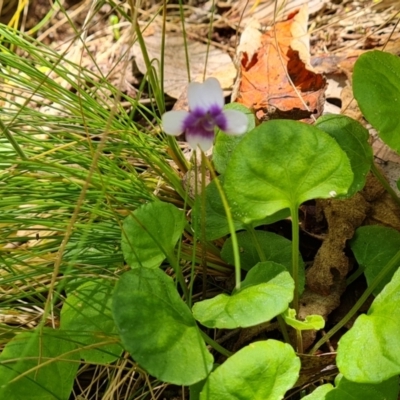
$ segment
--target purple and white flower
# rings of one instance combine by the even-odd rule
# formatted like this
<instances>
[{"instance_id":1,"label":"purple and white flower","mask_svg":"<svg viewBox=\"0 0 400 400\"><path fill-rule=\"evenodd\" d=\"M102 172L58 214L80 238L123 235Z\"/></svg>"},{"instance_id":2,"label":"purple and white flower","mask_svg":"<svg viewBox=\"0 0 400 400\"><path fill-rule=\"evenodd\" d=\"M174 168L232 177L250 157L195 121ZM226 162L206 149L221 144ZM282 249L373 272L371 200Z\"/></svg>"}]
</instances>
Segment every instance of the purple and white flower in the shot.
<instances>
[{"instance_id":1,"label":"purple and white flower","mask_svg":"<svg viewBox=\"0 0 400 400\"><path fill-rule=\"evenodd\" d=\"M190 83L188 89L188 95L189 111L170 111L163 114L162 119L163 130L166 134L177 136L185 132L186 140L192 149L196 149L198 145L202 151L206 151L213 145L215 127L217 127L226 134L235 135L239 135L246 132L248 124L247 116L242 112L235 110L223 110L224 98L222 90L218 80L214 78L208 78L203 84L195 82Z\"/></svg>"}]
</instances>

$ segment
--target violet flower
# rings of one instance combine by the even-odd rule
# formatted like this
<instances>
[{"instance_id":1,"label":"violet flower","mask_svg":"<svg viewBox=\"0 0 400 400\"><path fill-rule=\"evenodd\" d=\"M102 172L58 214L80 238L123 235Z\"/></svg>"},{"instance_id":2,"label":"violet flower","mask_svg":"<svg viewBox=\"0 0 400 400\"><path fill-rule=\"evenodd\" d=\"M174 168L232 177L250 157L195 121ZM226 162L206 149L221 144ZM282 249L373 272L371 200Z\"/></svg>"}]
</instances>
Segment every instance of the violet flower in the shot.
<instances>
[{"instance_id":1,"label":"violet flower","mask_svg":"<svg viewBox=\"0 0 400 400\"><path fill-rule=\"evenodd\" d=\"M198 145L202 151L206 151L213 145L215 127L217 127L226 134L235 135L239 135L246 132L248 124L247 116L242 112L234 110L223 110L224 98L222 90L218 80L214 78L208 78L203 84L195 82L189 84L188 91L188 95L189 111L169 111L162 115L162 124L164 132L169 135L177 136L185 132L186 140L192 149L196 149Z\"/></svg>"}]
</instances>

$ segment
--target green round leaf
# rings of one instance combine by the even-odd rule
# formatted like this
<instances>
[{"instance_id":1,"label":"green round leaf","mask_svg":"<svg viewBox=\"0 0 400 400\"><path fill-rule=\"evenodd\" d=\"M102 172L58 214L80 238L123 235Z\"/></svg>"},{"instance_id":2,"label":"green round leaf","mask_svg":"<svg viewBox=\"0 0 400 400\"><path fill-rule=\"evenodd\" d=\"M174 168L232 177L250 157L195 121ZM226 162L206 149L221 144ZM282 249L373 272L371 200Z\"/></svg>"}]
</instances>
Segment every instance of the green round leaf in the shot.
<instances>
[{"instance_id":1,"label":"green round leaf","mask_svg":"<svg viewBox=\"0 0 400 400\"><path fill-rule=\"evenodd\" d=\"M283 265L290 273L292 266L292 243L287 239L274 233L256 230L254 234L259 245L265 256L265 260L274 262ZM240 251L241 268L245 270L249 270L259 262L261 261L252 235L248 232L239 232L237 235L238 244ZM221 258L230 264L234 266L234 261L232 239L228 237L223 246L221 252ZM299 270L299 291L302 292L305 284L305 279L304 264L300 253L299 256L300 263Z\"/></svg>"},{"instance_id":2,"label":"green round leaf","mask_svg":"<svg viewBox=\"0 0 400 400\"><path fill-rule=\"evenodd\" d=\"M209 376L203 389L200 396L200 400L273 400L282 399L284 395L295 383L299 375L300 365L300 361L293 349L290 345L274 340L266 340L253 343L240 350L228 359Z\"/></svg>"},{"instance_id":3,"label":"green round leaf","mask_svg":"<svg viewBox=\"0 0 400 400\"><path fill-rule=\"evenodd\" d=\"M123 225L122 240L122 249L126 262L133 268L139 266L153 268L157 268L167 256L173 250L183 231L186 222L183 213L171 204L157 201L143 205L132 213L132 215L126 218Z\"/></svg>"},{"instance_id":4,"label":"green round leaf","mask_svg":"<svg viewBox=\"0 0 400 400\"><path fill-rule=\"evenodd\" d=\"M242 282L241 289L235 292L230 296L223 294L218 295L212 299L204 300L195 304L193 308L193 315L202 324L210 328L233 329L239 327L247 327L256 325L270 320L284 311L293 299L294 283L290 275L286 270L284 266L271 262L259 263L247 273L246 279Z\"/></svg>"},{"instance_id":5,"label":"green round leaf","mask_svg":"<svg viewBox=\"0 0 400 400\"><path fill-rule=\"evenodd\" d=\"M212 158L216 171L222 175L225 171L226 167L229 160L233 151L237 145L243 138L246 135L228 135L222 132L218 132L216 138L215 144L213 150ZM252 111L246 107L241 104L237 103L231 103L224 106L225 109L231 109L235 110L240 111L246 114L248 118L248 125L247 132L255 128L255 117Z\"/></svg>"},{"instance_id":6,"label":"green round leaf","mask_svg":"<svg viewBox=\"0 0 400 400\"><path fill-rule=\"evenodd\" d=\"M101 280L97 280L93 282L88 282L80 286L68 295L61 311L60 324L60 328L66 332L78 343L83 346L99 344L99 347L82 350L80 352L81 357L87 362L92 363L110 363L116 360L120 355L122 351L122 347L119 343L115 343L117 332L116 326L111 314L111 298L113 287L108 281ZM103 344L107 341L111 343Z\"/></svg>"},{"instance_id":7,"label":"green round leaf","mask_svg":"<svg viewBox=\"0 0 400 400\"><path fill-rule=\"evenodd\" d=\"M400 348L399 343L400 321L400 268L394 275L392 279L374 300L367 314L360 315L351 329L340 338L336 362L340 371L348 380L361 383L379 383L400 374Z\"/></svg>"},{"instance_id":8,"label":"green round leaf","mask_svg":"<svg viewBox=\"0 0 400 400\"><path fill-rule=\"evenodd\" d=\"M119 331L124 346L136 361L152 375L163 381L180 385L190 385L206 378L213 366L213 357L208 351L200 332L190 310L180 297L175 287L173 280L162 271L157 269L138 268L123 274L115 289L112 304L113 315Z\"/></svg>"},{"instance_id":9,"label":"green round leaf","mask_svg":"<svg viewBox=\"0 0 400 400\"><path fill-rule=\"evenodd\" d=\"M378 132L382 140L393 149L400 153L400 120L398 115L400 107L400 60L397 56L379 51L371 51L361 55L355 63L353 77L353 93L364 116Z\"/></svg>"},{"instance_id":10,"label":"green round leaf","mask_svg":"<svg viewBox=\"0 0 400 400\"><path fill-rule=\"evenodd\" d=\"M349 381L343 377L340 379L335 379L336 387L330 384L325 384L317 388L314 392L309 395L304 397L303 400L397 400L399 391L398 378L394 377L384 382L377 384L369 384L357 383Z\"/></svg>"},{"instance_id":11,"label":"green round leaf","mask_svg":"<svg viewBox=\"0 0 400 400\"><path fill-rule=\"evenodd\" d=\"M236 148L226 169L224 186L231 205L236 215L246 224L259 220L280 210L287 208L297 209L300 204L307 200L318 198L328 198L346 194L353 180L353 175L348 158L334 139L324 132L315 127L300 122L287 120L273 120L262 124L246 135Z\"/></svg>"},{"instance_id":12,"label":"green round leaf","mask_svg":"<svg viewBox=\"0 0 400 400\"><path fill-rule=\"evenodd\" d=\"M24 332L18 335L6 345L0 356L0 399L19 400L23 399L36 400L49 400L60 399L65 400L69 399L77 370L79 366L79 354L74 343L67 335L55 330L44 328L41 334L38 330L31 332ZM25 375L28 370L32 371Z\"/></svg>"},{"instance_id":13,"label":"green round leaf","mask_svg":"<svg viewBox=\"0 0 400 400\"><path fill-rule=\"evenodd\" d=\"M369 172L373 159L373 152L371 147L368 142L369 138L369 133L367 129L363 127L360 123L344 115L325 115L318 119L315 126L332 136L346 153L350 161L351 167L354 175L354 179L347 196L350 197L362 189L365 185L367 173Z\"/></svg>"},{"instance_id":14,"label":"green round leaf","mask_svg":"<svg viewBox=\"0 0 400 400\"><path fill-rule=\"evenodd\" d=\"M364 273L369 286L371 284L382 269L400 249L400 234L397 230L382 226L374 225L361 227L357 229L354 237L350 243L351 248L360 267L364 269ZM373 291L374 295L378 295L385 286L391 279L398 266L395 266L392 272L386 275Z\"/></svg>"},{"instance_id":15,"label":"green round leaf","mask_svg":"<svg viewBox=\"0 0 400 400\"><path fill-rule=\"evenodd\" d=\"M335 388L327 393L325 399L328 400L398 400L399 385L398 378L397 376L378 384L369 384L352 382L343 377L340 379ZM336 384L337 379L335 381Z\"/></svg>"}]
</instances>

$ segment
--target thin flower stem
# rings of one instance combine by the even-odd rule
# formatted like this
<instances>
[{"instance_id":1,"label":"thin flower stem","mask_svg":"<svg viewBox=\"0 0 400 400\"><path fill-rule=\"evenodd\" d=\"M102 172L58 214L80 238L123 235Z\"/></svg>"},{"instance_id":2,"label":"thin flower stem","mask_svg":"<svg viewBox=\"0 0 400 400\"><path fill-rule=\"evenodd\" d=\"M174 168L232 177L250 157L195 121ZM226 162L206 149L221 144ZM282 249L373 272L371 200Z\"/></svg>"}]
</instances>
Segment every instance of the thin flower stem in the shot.
<instances>
[{"instance_id":1,"label":"thin flower stem","mask_svg":"<svg viewBox=\"0 0 400 400\"><path fill-rule=\"evenodd\" d=\"M193 290L195 274L195 265L196 243L196 239L193 244L193 249L192 254L190 276L189 287L188 294L187 303L190 309L192 306L192 302ZM187 209L189 195L188 192L188 187L185 192L184 204L183 208L184 212L183 218L185 218L186 213ZM178 254L178 258L177 263L181 259L182 251L183 237L181 236L177 253ZM189 227L187 223L185 229L190 232L191 230L190 225ZM181 269L180 264L179 264L179 268ZM186 287L186 283L185 281L185 285Z\"/></svg>"},{"instance_id":2,"label":"thin flower stem","mask_svg":"<svg viewBox=\"0 0 400 400\"><path fill-rule=\"evenodd\" d=\"M205 156L203 151L201 154L202 158L201 167L201 240L202 244L206 244L206 230L205 232L206 224L205 212L206 208L206 193L205 195L206 186L205 182L206 178L206 166L204 160ZM202 245L201 248L201 260L203 275L203 299L206 299L207 287L207 253L206 246ZM196 150L195 153L195 158L197 158ZM197 168L195 172L197 178Z\"/></svg>"},{"instance_id":3,"label":"thin flower stem","mask_svg":"<svg viewBox=\"0 0 400 400\"><path fill-rule=\"evenodd\" d=\"M342 320L337 324L318 341L313 347L310 352L310 354L315 354L315 352L337 332L352 318L368 298L372 294L374 290L381 282L394 268L400 264L400 251L398 251L379 273L355 304Z\"/></svg>"},{"instance_id":4,"label":"thin flower stem","mask_svg":"<svg viewBox=\"0 0 400 400\"><path fill-rule=\"evenodd\" d=\"M387 180L382 174L374 162L373 162L371 166L371 171L379 181L385 189L390 195L399 207L400 205L400 199L396 193L390 185Z\"/></svg>"},{"instance_id":5,"label":"thin flower stem","mask_svg":"<svg viewBox=\"0 0 400 400\"><path fill-rule=\"evenodd\" d=\"M214 180L221 198L227 218L229 228L231 236L233 248L234 261L235 265L235 286L236 290L240 290L241 278L241 269L240 260L239 249L235 227L233 221L231 210L219 180L209 160L204 156L203 158Z\"/></svg>"},{"instance_id":6,"label":"thin flower stem","mask_svg":"<svg viewBox=\"0 0 400 400\"><path fill-rule=\"evenodd\" d=\"M212 339L204 332L200 330L199 330L205 342L217 351L223 355L227 357L229 357L233 355L234 354L223 347L218 343Z\"/></svg>"}]
</instances>

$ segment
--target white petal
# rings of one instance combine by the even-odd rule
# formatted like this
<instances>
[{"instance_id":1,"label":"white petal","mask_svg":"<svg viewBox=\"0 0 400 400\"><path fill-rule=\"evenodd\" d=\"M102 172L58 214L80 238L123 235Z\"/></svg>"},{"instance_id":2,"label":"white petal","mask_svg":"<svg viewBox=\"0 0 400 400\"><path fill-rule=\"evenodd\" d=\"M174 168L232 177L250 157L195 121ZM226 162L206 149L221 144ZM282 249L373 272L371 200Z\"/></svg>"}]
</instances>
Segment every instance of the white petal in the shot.
<instances>
[{"instance_id":1,"label":"white petal","mask_svg":"<svg viewBox=\"0 0 400 400\"><path fill-rule=\"evenodd\" d=\"M191 140L191 142L188 138L188 143L191 148L193 149L197 149L197 145L203 152L205 152L211 148L213 144L213 140L208 139L204 138L197 138L197 140Z\"/></svg>"},{"instance_id":2,"label":"white petal","mask_svg":"<svg viewBox=\"0 0 400 400\"><path fill-rule=\"evenodd\" d=\"M195 82L190 83L188 89L188 100L190 111L199 108L204 110L208 110L211 106L216 105L222 109L224 105L224 99L223 92L220 85L219 81L215 78L209 78L202 84Z\"/></svg>"},{"instance_id":3,"label":"white petal","mask_svg":"<svg viewBox=\"0 0 400 400\"><path fill-rule=\"evenodd\" d=\"M224 131L225 133L233 135L238 135L242 134L246 132L248 127L248 118L243 112L235 110L228 109L223 111L227 121L227 127Z\"/></svg>"},{"instance_id":4,"label":"white petal","mask_svg":"<svg viewBox=\"0 0 400 400\"><path fill-rule=\"evenodd\" d=\"M167 112L162 115L162 129L166 134L171 135L177 136L183 133L184 129L184 122L186 118L189 114L188 112L183 110L177 111L171 111Z\"/></svg>"},{"instance_id":5,"label":"white petal","mask_svg":"<svg viewBox=\"0 0 400 400\"><path fill-rule=\"evenodd\" d=\"M214 139L214 135L210 136L196 135L190 134L190 132L186 132L186 140L189 145L192 149L196 150L197 148L198 147L205 152L211 148L213 144Z\"/></svg>"}]
</instances>

